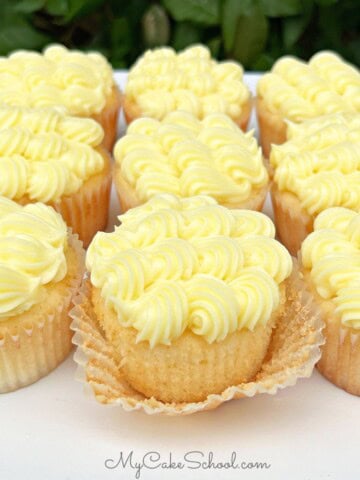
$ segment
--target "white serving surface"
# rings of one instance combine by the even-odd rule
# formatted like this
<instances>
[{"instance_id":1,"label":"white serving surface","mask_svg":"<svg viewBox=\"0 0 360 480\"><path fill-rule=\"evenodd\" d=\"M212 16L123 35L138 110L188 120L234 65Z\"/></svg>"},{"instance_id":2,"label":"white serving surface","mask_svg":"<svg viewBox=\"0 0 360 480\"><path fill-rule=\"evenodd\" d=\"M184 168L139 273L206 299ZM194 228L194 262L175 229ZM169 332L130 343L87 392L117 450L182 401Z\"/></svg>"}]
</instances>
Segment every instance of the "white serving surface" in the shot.
<instances>
[{"instance_id":1,"label":"white serving surface","mask_svg":"<svg viewBox=\"0 0 360 480\"><path fill-rule=\"evenodd\" d=\"M71 356L53 372L33 385L12 393L0 395L0 480L21 480L25 479L48 480L124 480L136 478L136 469L118 467L110 469L105 466L115 466L121 451L126 456L133 450L133 463L141 461L144 454L151 451L159 452L162 462L168 465L170 452L174 462L183 462L185 453L197 451L203 453L189 453L188 459L197 460L204 454L203 461L208 460L209 451L214 453L213 464L230 461L232 452L236 452L236 463L241 467L242 462L265 462L271 465L269 469L236 469L194 468L199 464L188 463L182 468L142 468L140 478L146 480L172 479L191 480L233 479L300 480L356 480L360 478L360 464L358 453L360 442L360 399L335 387L315 371L310 379L305 379L273 396L263 394L252 398L228 402L216 410L184 417L148 416L141 412L127 413L116 407L105 407L83 394L82 385L74 380L76 366ZM111 231L119 209L113 191L109 227ZM244 81L254 90L259 74L247 74ZM126 74L118 71L116 77L120 85L124 85ZM266 203L265 212L271 215L270 201ZM160 462L149 463L148 466L155 466Z\"/></svg>"}]
</instances>

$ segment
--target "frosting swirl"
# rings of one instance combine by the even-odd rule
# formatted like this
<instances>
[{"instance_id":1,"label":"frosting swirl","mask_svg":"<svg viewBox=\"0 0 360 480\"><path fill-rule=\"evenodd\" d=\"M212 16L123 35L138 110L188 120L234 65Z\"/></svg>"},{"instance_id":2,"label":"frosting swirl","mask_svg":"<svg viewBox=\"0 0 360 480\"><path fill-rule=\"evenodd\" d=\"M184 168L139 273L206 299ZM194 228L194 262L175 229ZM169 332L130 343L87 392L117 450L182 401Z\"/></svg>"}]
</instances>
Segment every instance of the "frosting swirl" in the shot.
<instances>
[{"instance_id":1,"label":"frosting swirl","mask_svg":"<svg viewBox=\"0 0 360 480\"><path fill-rule=\"evenodd\" d=\"M17 51L6 57L0 58L0 101L10 105L34 107L45 107L64 106L70 114L83 115L87 116L98 113L103 109L114 85L111 67L103 56L98 53L84 53L74 50L69 50L60 45L51 45L44 50L43 54L29 51Z\"/></svg>"},{"instance_id":2,"label":"frosting swirl","mask_svg":"<svg viewBox=\"0 0 360 480\"><path fill-rule=\"evenodd\" d=\"M319 214L315 221L314 230L303 242L301 252L303 266L310 271L311 278L319 295L323 298L333 301L336 307L335 312L340 318L344 326L353 328L360 329L360 218L360 214L344 208L330 208Z\"/></svg>"},{"instance_id":3,"label":"frosting swirl","mask_svg":"<svg viewBox=\"0 0 360 480\"><path fill-rule=\"evenodd\" d=\"M148 116L160 120L173 110L182 110L201 118L211 113L224 113L237 120L241 115L243 106L249 99L249 91L243 82L243 69L239 64L229 61L219 63L212 59L209 50L204 46L199 45L190 47L178 54L172 49L167 47L146 51L130 70L125 91L128 98L135 102L140 108L143 116Z\"/></svg>"},{"instance_id":4,"label":"frosting swirl","mask_svg":"<svg viewBox=\"0 0 360 480\"><path fill-rule=\"evenodd\" d=\"M291 192L298 198L302 207L311 215L315 215L329 207L344 207L359 210L360 206L360 114L335 114L307 121L300 125L289 124L290 139L282 145L273 146L270 156L270 161L275 170L274 179L280 191Z\"/></svg>"},{"instance_id":5,"label":"frosting swirl","mask_svg":"<svg viewBox=\"0 0 360 480\"><path fill-rule=\"evenodd\" d=\"M104 166L103 156L95 149L102 143L103 134L102 128L94 121L90 119L71 117L53 109L33 109L22 107L15 107L0 105L0 194L16 200L26 196L32 200L45 202L58 201L62 195L69 195L77 191L87 179L103 170Z\"/></svg>"},{"instance_id":6,"label":"frosting swirl","mask_svg":"<svg viewBox=\"0 0 360 480\"><path fill-rule=\"evenodd\" d=\"M41 299L42 286L52 282L59 282L64 278L67 272L65 253L67 246L67 228L60 215L51 208L41 204L29 204L23 207L3 197L0 197L0 322L26 311Z\"/></svg>"},{"instance_id":7,"label":"frosting swirl","mask_svg":"<svg viewBox=\"0 0 360 480\"><path fill-rule=\"evenodd\" d=\"M285 118L297 122L301 122L307 119L338 112L360 112L360 75L358 71L335 53L323 51L313 56L308 63L304 62L292 57L283 57L276 62L270 72L261 77L257 86L258 95L262 98L271 112L278 113Z\"/></svg>"},{"instance_id":8,"label":"frosting swirl","mask_svg":"<svg viewBox=\"0 0 360 480\"><path fill-rule=\"evenodd\" d=\"M202 337L209 343L222 341L229 334L242 328L253 330L258 325L264 325L279 305L279 285L291 274L292 264L290 254L274 238L274 228L270 220L263 214L246 210L231 210L216 204L214 198L202 196L183 199L169 194L155 196L144 205L130 210L119 217L121 224L113 233L98 233L89 247L86 259L87 267L91 273L91 284L100 289L106 305L114 310L121 325L134 328L137 332L137 341L147 341L151 348L159 344L169 345L188 330Z\"/></svg>"},{"instance_id":9,"label":"frosting swirl","mask_svg":"<svg viewBox=\"0 0 360 480\"><path fill-rule=\"evenodd\" d=\"M252 132L244 133L224 114L210 114L201 121L189 113L177 111L166 116L161 122L148 118L142 118L132 122L127 134L117 142L114 152L115 159L121 175L136 192L140 201L144 202L156 194L167 192L185 197L204 194L213 196L219 203L238 205L248 200L254 191L260 190L267 184L268 175L262 159L262 155Z\"/></svg>"}]
</instances>

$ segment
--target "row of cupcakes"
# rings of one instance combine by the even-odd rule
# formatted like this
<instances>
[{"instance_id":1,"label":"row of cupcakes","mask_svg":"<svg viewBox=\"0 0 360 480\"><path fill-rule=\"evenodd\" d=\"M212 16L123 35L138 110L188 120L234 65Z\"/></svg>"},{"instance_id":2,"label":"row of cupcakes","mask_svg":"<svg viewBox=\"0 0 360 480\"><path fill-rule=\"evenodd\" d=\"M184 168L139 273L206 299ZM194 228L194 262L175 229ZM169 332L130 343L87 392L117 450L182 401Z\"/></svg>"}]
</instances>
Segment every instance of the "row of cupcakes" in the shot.
<instances>
[{"instance_id":1,"label":"row of cupcakes","mask_svg":"<svg viewBox=\"0 0 360 480\"><path fill-rule=\"evenodd\" d=\"M244 117L241 118L241 112L250 111L250 108L238 108L239 98L244 99L243 104L250 105L249 96L244 94L241 68L232 63L216 64L203 47L195 47L177 56L168 49L146 53L131 72L124 104L127 118L131 120L145 112L150 115L153 108L156 113L152 115L159 118L140 118L130 125L126 136L117 143L114 152L116 162L114 176L120 201L124 210L130 209L130 234L125 234L126 240L98 235L97 240L100 245L100 267L103 260L102 250L106 258L103 278L98 285L93 285L96 299L92 301L92 306L100 305L94 317L99 319L110 318L107 326L100 323L106 334L106 338L115 348L110 364L118 366L119 354L123 356L120 363L126 364L125 357L129 360L128 378L123 383L123 368L120 372L112 371L113 377L120 382L106 383L103 377L110 367L108 362L99 365L103 367L94 372L92 361L99 367L98 358L109 348L106 342L89 362L94 385L98 388L98 396L106 401L118 401L125 389L135 388L139 392L151 397L155 385L172 385L172 393L157 392L157 400L180 402L199 401L207 394L219 394L219 386L215 387L215 374L209 378L207 374L226 352L224 339L230 337L236 351L241 344L246 349L247 342L245 332L253 332L258 322L235 322L240 314L238 303L234 299L233 284L224 288L224 294L232 306L230 315L225 316L224 305L219 304L216 296L211 297L211 284L209 290L210 299L207 313L213 312L213 325L207 328L219 329L226 333L223 337L209 335L206 340L211 346L209 352L205 343L205 351L191 339L188 346L185 341L184 350L172 348L173 353L183 358L186 352L191 357L188 347L202 352L202 358L197 363L196 371L203 384L197 388L194 380L194 392L190 390L191 378L189 382L184 381L185 370L172 381L171 368L167 377L161 377L160 371L166 375L166 363L161 358L161 340L159 353L156 342L151 345L150 337L143 334L137 337L134 329L140 332L142 324L147 323L148 332L150 336L152 324L160 340L162 328L169 332L172 328L170 323L163 317L164 305L183 305L178 312L176 331L181 334L177 338L183 338L183 333L191 331L197 341L201 336L200 331L204 331L204 325L212 320L202 313L195 315L195 330L188 327L194 323L180 316L189 311L190 302L183 283L193 276L204 281L203 274L214 278L215 288L220 288L225 279L218 275L219 262L224 262L223 271L227 268L226 258L232 263L235 259L230 255L233 248L239 260L239 246L228 241L233 237L241 237L244 233L232 233L232 215L227 216L224 209L216 208L208 198L197 201L184 209L195 210L195 221L191 222L191 215L185 215L186 225L190 225L190 237L180 233L179 226L184 219L182 213L175 213L185 208L169 198L156 202L157 194L165 192L174 194L178 198L187 198L193 195L210 195L215 201L234 212L233 208L246 208L261 209L269 183L269 175L262 161L262 155L251 132L243 134L237 125L245 127ZM27 204L32 201L40 200L51 204L61 212L66 221L80 233L86 244L90 242L92 235L106 224L107 206L111 178L108 153L103 149L101 130L96 123L86 119L75 119L62 112L50 110L32 110L16 107L4 107L3 120L5 126L2 144L9 164L3 163L4 194L15 199L20 203ZM283 154L280 147L274 150L271 164L275 169L274 180L279 177L279 190L288 194L288 174L280 171L281 165L286 169L290 162L285 161L280 165L280 161L289 156L295 157L302 145L309 145L308 150L322 150L330 146L330 150L343 142L356 144L357 115L336 115L328 119L311 121L302 130L290 125L298 139L285 144ZM240 271L245 267L261 269L271 277L276 266L286 270L288 257L279 257L272 253L267 260L259 252L264 251L269 253L267 247L268 239L255 239L251 236L273 237L273 233L264 233L255 229L260 217L250 214L250 227L244 236L250 236L249 241L258 241L259 251L248 264L240 260L234 263L234 270L230 282L238 283ZM266 365L265 371L269 374L269 365L264 362L265 356L274 348L270 344L272 330L270 325L257 361L254 346L249 349L254 352L254 371L247 377L246 370L252 356L248 356L247 365L238 364L240 359L230 352L224 363L219 364L222 371L227 371L226 375L220 374L230 386L245 380L247 386L249 380L257 375L261 377L261 369ZM296 301L301 304L309 300L299 285L297 294L288 294L289 300L281 300L274 285L267 279L267 286L271 290L264 290L265 297L260 296L261 300L267 299L263 306L267 314L247 310L246 314L255 317L263 326L268 323L273 311L284 321L296 307ZM222 251L225 258L209 253L205 259L194 261L192 270L189 265L185 268L189 277L184 280L181 276L175 279L180 285L173 285L175 290L165 288L161 268L165 263L165 276L169 273L169 263L194 257L193 243L203 236L211 239L215 236L221 237L218 244L209 245L210 252ZM149 316L142 320L130 322L122 310L130 307L120 300L120 310L117 311L105 293L118 299L120 292L116 290L120 278L120 286L125 278L126 289L133 288L129 296L139 294L139 298L131 298L126 300L139 301L138 307L133 303L132 308L140 314L145 304L147 311L154 312L155 316L152 321ZM319 172L318 153L315 153L311 162L300 172L295 169L292 184L302 181L298 190L290 191L303 209L305 205L302 197L296 198L296 193L301 192L307 178ZM165 238L174 239L173 245L161 245L158 249L168 251L168 255L150 257L150 261L139 262L139 257L149 257L140 251ZM314 353L319 342L316 336L307 344L309 338L305 335L303 362L298 363L299 371L304 368L304 364L312 365L316 359ZM277 224L283 211L295 212L290 218L296 218L296 212L292 204L285 208L287 197L280 197L278 192L274 187L273 194L279 208L275 208ZM328 195L321 193L312 204L308 201L312 209L311 230L315 216L322 210L334 204L326 203ZM335 198L344 198L348 207L358 209L356 193L358 187L354 178L353 184L354 188L346 195L339 186L340 194ZM323 160L324 170L334 172L333 177L338 178L337 172L342 170L333 155L328 162L326 155ZM355 359L351 361L351 365L355 364L359 346L354 339L357 327L355 323L345 324L345 328L352 329L350 333ZM173 102L183 100L199 109L192 112L172 111L173 107L180 108ZM153 362L154 369L160 374L152 379L143 373L145 364L150 365L153 360L159 360L163 368ZM147 269L158 271L160 275L154 279L160 283L157 289L145 279ZM289 218L284 218L278 226L279 231L281 226L285 232L290 231L290 237L297 234L289 223ZM133 234L139 227L142 231L142 243L133 245L132 240ZM129 344L121 344L120 339L127 338L123 330L118 339L118 330L122 327L129 327ZM341 381L336 382L349 390L356 392L358 385L351 374L352 381L350 386ZM307 325L309 331L314 328L316 316L315 308L309 308L314 318L309 317ZM76 317L81 324L84 312L89 314L89 305L81 309L78 305ZM345 173L356 173L357 165L351 156ZM138 370L148 386L140 386L135 374ZM287 303L287 315L280 314L276 307ZM157 78L162 83L155 96L152 87ZM283 383L271 383L265 374L265 378L270 390ZM221 105L221 96L223 91L227 92L228 100L222 102L223 108L215 105ZM331 128L346 130L337 136L333 136ZM201 296L192 295L192 302L196 304L202 301ZM93 326L94 314L90 314L86 326ZM134 405L134 396L126 399L128 408ZM296 340L290 335L291 342L286 348L295 348ZM190 394L186 397L179 396L182 386ZM247 213L239 210L242 216L240 223L246 223ZM250 342L263 342L254 335L250 334ZM193 266L207 264L207 270L198 270ZM163 285L169 297L162 298L160 294ZM146 295L149 288L158 292L156 296ZM292 370L293 376L286 377L286 381L291 383L296 375ZM349 274L350 280L354 277L356 290L356 271ZM231 334L240 331L240 338L236 340ZM355 235L349 239L356 243L356 219L355 222ZM223 113L211 114L212 108L217 111L223 109ZM242 88L235 88L232 82L241 83ZM138 341L141 348L137 353L134 346ZM332 245L325 252L325 256L332 253ZM203 370L199 367L203 364L213 367ZM293 315L294 321L300 323L299 315ZM198 74L190 85L195 68ZM98 286L105 295L96 295ZM237 391L230 395L243 395L247 393ZM197 102L192 99L195 91L199 98ZM202 226L209 223L210 227L203 232ZM140 274L142 289L136 283ZM247 295L235 289L236 296ZM130 95L128 91L135 95L132 102L129 102ZM169 363L174 369L175 355ZM292 293L294 289L292 281L288 291ZM224 314L228 324L228 331L224 325ZM167 87L168 95L159 94ZM89 270L93 267L92 260L88 260ZM121 395L114 398L114 389ZM222 401L218 398L213 401L214 405ZM322 133L324 126L328 129L329 133ZM279 281L284 282L290 271ZM146 220L147 216L151 216L153 223ZM146 236L153 240L147 245ZM248 302L257 297L247 296ZM152 217L153 209L160 211ZM282 239L286 245L285 234L281 234ZM160 356L154 359L155 349ZM254 290L254 285L248 285L250 291ZM124 267L129 276L124 278ZM194 92L187 90L184 86L191 87ZM309 135L314 135L315 140L308 139ZM135 356L132 360L129 352L133 352ZM304 362L305 354L307 355L309 362ZM276 174L276 168L279 164L279 175ZM353 299L349 297L350 305L354 304ZM167 341L171 344L173 338L168 337ZM231 93L236 100L231 103ZM305 326L296 333L307 330ZM171 87L178 81L176 89ZM321 206L314 209L314 203ZM272 291L272 297L265 293ZM156 323L157 314L161 319ZM209 88L213 95L209 98ZM179 94L178 90L188 91ZM318 290L324 291L321 284ZM114 323L114 310L117 314ZM79 331L84 329L77 324ZM120 221L124 222L126 217L122 217ZM59 205L66 204L61 210ZM180 296L174 295L181 290ZM311 183L307 187L311 192ZM151 201L155 198L155 207ZM338 201L335 205L344 205ZM96 376L100 370L100 379ZM206 381L210 390L206 390ZM150 78L149 82L141 79ZM134 113L130 116L129 108ZM280 370L277 375L285 373ZM281 332L280 325L276 330ZM255 388L266 388L262 385ZM185 242L188 247L181 246ZM9 293L5 288L5 296ZM112 308L108 312L109 303ZM273 364L277 364L271 356ZM339 262L338 268L343 268ZM219 350L214 349L219 344ZM207 358L206 351L211 357ZM354 308L356 318L356 304ZM287 370L291 370L288 363ZM228 372L226 365L230 365ZM82 313L79 317L79 308ZM304 198L308 200L305 193Z\"/></svg>"}]
</instances>

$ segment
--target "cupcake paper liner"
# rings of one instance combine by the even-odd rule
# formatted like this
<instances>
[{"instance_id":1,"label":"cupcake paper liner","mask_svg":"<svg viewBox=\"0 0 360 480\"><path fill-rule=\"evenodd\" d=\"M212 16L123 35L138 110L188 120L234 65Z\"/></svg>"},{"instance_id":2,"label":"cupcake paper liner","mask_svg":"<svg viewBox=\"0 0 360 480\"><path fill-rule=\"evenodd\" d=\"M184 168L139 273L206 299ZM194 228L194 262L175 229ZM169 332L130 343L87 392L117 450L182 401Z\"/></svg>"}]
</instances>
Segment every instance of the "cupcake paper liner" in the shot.
<instances>
[{"instance_id":1,"label":"cupcake paper liner","mask_svg":"<svg viewBox=\"0 0 360 480\"><path fill-rule=\"evenodd\" d=\"M29 322L10 327L0 325L0 393L10 392L30 384L45 376L62 362L68 355L72 348L72 332L70 328L71 319L68 312L72 306L72 300L77 293L83 277L83 268L78 271L77 275L72 281L67 294L51 315L44 316L40 322ZM81 259L80 265L84 263L84 251L77 235L71 234L69 238L69 244Z\"/></svg>"},{"instance_id":2,"label":"cupcake paper liner","mask_svg":"<svg viewBox=\"0 0 360 480\"><path fill-rule=\"evenodd\" d=\"M274 214L274 220L278 237L292 255L296 255L300 249L302 242L313 229L313 223L314 219L301 208L299 200L294 195L287 192L283 193L279 191L275 183L273 183L270 190Z\"/></svg>"},{"instance_id":3,"label":"cupcake paper liner","mask_svg":"<svg viewBox=\"0 0 360 480\"><path fill-rule=\"evenodd\" d=\"M103 145L108 151L112 151L117 135L119 113L121 108L122 102L122 96L120 91L117 87L113 87L112 91L103 110L99 114L95 114L90 117L95 120L103 126L104 134Z\"/></svg>"},{"instance_id":4,"label":"cupcake paper liner","mask_svg":"<svg viewBox=\"0 0 360 480\"><path fill-rule=\"evenodd\" d=\"M104 230L107 226L111 184L111 177L110 158L107 153L102 152L106 159L106 166L105 171L88 180L80 189L79 191L71 195L61 198L59 202L55 202L51 204L62 216L69 227L78 234L83 243L85 248L89 245L94 235L100 230Z\"/></svg>"},{"instance_id":5,"label":"cupcake paper liner","mask_svg":"<svg viewBox=\"0 0 360 480\"><path fill-rule=\"evenodd\" d=\"M229 400L244 397L251 397L260 393L275 394L278 390L295 384L298 378L309 377L315 364L320 359L320 346L324 341L321 331L323 327L319 309L309 291L306 290L305 284L298 270L297 263L294 259L294 271L286 283L287 304L279 318L273 333L267 356L260 370L253 381L228 387L220 394L211 394L204 401L192 403L164 403L153 398L147 398L129 385L121 372L122 358L105 339L104 333L98 323L89 298L90 289L89 278L85 279L77 297L74 302L75 306L70 313L73 320L71 327L75 332L73 343L78 346L74 358L78 366L76 376L84 385L86 393L102 404L109 404L122 407L125 411L142 410L148 414L185 415L212 409Z\"/></svg>"},{"instance_id":6,"label":"cupcake paper liner","mask_svg":"<svg viewBox=\"0 0 360 480\"><path fill-rule=\"evenodd\" d=\"M255 101L257 117L259 128L259 133L260 143L263 151L263 155L267 158L269 158L272 144L283 144L286 140L287 132L287 128L286 124L280 115L272 112L268 110L264 101L261 97L257 97Z\"/></svg>"},{"instance_id":7,"label":"cupcake paper liner","mask_svg":"<svg viewBox=\"0 0 360 480\"><path fill-rule=\"evenodd\" d=\"M346 391L355 395L360 396L360 333L354 329L341 326L341 322L330 319L325 319L325 331L324 333L326 341L322 348L322 356L317 366L318 369L323 376L336 385Z\"/></svg>"}]
</instances>

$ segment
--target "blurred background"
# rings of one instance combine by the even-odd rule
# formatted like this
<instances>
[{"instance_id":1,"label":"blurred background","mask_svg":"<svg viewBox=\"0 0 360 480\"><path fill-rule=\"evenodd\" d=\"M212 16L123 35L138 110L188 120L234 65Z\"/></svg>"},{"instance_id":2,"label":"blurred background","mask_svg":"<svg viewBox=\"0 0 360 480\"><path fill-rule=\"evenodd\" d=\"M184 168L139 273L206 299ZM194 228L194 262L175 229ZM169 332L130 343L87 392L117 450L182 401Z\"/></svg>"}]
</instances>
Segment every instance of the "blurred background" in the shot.
<instances>
[{"instance_id":1,"label":"blurred background","mask_svg":"<svg viewBox=\"0 0 360 480\"><path fill-rule=\"evenodd\" d=\"M215 57L220 59L231 58L241 62L247 70L268 70L277 58L285 54L291 54L307 59L315 52L321 49L333 49L355 65L360 66L360 0L159 0L155 2L141 0L2 0L0 6L0 55L5 55L14 50L23 48L40 50L49 43L60 42L71 48L96 49L105 54L115 68L128 68L145 49L163 45L171 45L177 50L198 42L208 45Z\"/></svg>"}]
</instances>

